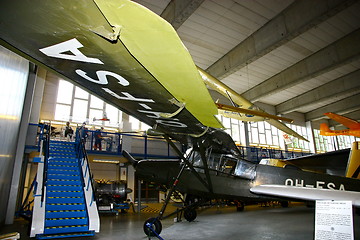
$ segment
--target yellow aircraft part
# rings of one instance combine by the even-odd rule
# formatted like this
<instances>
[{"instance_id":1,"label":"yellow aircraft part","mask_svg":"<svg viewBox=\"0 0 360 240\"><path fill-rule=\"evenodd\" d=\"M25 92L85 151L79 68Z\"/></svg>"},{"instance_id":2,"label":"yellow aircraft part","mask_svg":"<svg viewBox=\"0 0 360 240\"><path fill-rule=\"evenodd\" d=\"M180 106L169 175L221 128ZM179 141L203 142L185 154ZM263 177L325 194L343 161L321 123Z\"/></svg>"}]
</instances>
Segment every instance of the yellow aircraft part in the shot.
<instances>
[{"instance_id":1,"label":"yellow aircraft part","mask_svg":"<svg viewBox=\"0 0 360 240\"><path fill-rule=\"evenodd\" d=\"M248 117L244 114L242 114L238 112L231 111L227 110L219 109L218 110L219 115L221 115L227 118L229 118L236 119L240 121L249 121L249 117ZM257 116L253 116L252 118L251 116L251 121L265 121L265 118L263 117Z\"/></svg>"},{"instance_id":2,"label":"yellow aircraft part","mask_svg":"<svg viewBox=\"0 0 360 240\"><path fill-rule=\"evenodd\" d=\"M360 129L354 129L336 130L331 130L327 124L325 123L321 123L320 126L320 135L327 136L331 136L346 135L351 136L360 137Z\"/></svg>"},{"instance_id":3,"label":"yellow aircraft part","mask_svg":"<svg viewBox=\"0 0 360 240\"><path fill-rule=\"evenodd\" d=\"M153 12L138 4L128 0L94 0L98 7L112 27L119 32L119 38L129 51L147 71L151 74L175 97L177 101L185 105L186 109L205 126L219 128L223 127L216 117L217 109L188 51L171 25Z\"/></svg>"},{"instance_id":4,"label":"yellow aircraft part","mask_svg":"<svg viewBox=\"0 0 360 240\"><path fill-rule=\"evenodd\" d=\"M251 115L262 117L263 120L265 120L265 118L270 118L284 121L292 123L293 121L293 119L291 119L274 115L266 113L267 112L261 111L248 109L230 106L228 105L216 103L216 107L217 106L219 110L229 111L233 112L234 115L238 113L241 113ZM241 116L239 114L237 115Z\"/></svg>"},{"instance_id":5,"label":"yellow aircraft part","mask_svg":"<svg viewBox=\"0 0 360 240\"><path fill-rule=\"evenodd\" d=\"M198 70L203 80L208 86L221 94L226 97L230 97L232 101L238 105L242 108L248 108L253 107L253 104L245 98L243 97L233 90L219 80L208 73L206 72L202 69L198 67Z\"/></svg>"},{"instance_id":6,"label":"yellow aircraft part","mask_svg":"<svg viewBox=\"0 0 360 240\"><path fill-rule=\"evenodd\" d=\"M348 164L346 172L346 177L360 179L360 173L359 175L360 167L360 142L353 142L352 148L350 153L349 158Z\"/></svg>"},{"instance_id":7,"label":"yellow aircraft part","mask_svg":"<svg viewBox=\"0 0 360 240\"><path fill-rule=\"evenodd\" d=\"M249 101L245 98L217 79L200 68L198 66L198 70L204 81L207 85L213 89L226 97L230 97L232 101L240 107L246 109L256 110L260 112L265 112L264 111L255 106ZM282 131L295 137L301 140L308 141L307 139L303 137L287 126L283 123L274 118L268 115L266 120L263 115L257 116L248 117L245 115L240 115L230 111L219 110L219 114L224 115L222 116L233 118L244 121L265 121Z\"/></svg>"}]
</instances>

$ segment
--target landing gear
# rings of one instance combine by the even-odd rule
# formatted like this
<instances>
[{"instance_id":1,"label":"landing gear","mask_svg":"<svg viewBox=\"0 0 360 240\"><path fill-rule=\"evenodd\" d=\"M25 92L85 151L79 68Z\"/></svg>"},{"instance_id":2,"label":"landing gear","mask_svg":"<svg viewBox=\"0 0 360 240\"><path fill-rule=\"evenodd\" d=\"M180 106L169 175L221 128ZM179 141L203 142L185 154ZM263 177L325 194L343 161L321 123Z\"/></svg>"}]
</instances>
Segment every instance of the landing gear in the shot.
<instances>
[{"instance_id":1,"label":"landing gear","mask_svg":"<svg viewBox=\"0 0 360 240\"><path fill-rule=\"evenodd\" d=\"M187 208L189 209L185 209L184 212L184 218L189 222L191 222L195 220L197 216L197 212L196 212L195 208Z\"/></svg>"},{"instance_id":2,"label":"landing gear","mask_svg":"<svg viewBox=\"0 0 360 240\"><path fill-rule=\"evenodd\" d=\"M166 134L165 138L169 144L175 151L182 160L182 166L170 188L159 214L156 218L150 218L144 222L144 231L147 236L155 236L162 239L159 235L161 233L162 227L160 220L168 217L174 214L184 212L184 218L190 222L196 219L197 213L195 209L198 203L195 199L188 200L186 206L164 217L163 215L168 204L170 200L174 195L182 199L182 196L176 193L177 184L178 184L181 176L185 169L189 168L199 181L207 188L210 193L213 193L212 185L210 176L205 155L205 150L202 144L199 146L201 154L201 159L204 166L206 178L205 180L203 179L188 160L193 153L193 151L185 158L183 154L177 147L169 138ZM184 203L186 202L182 200Z\"/></svg>"},{"instance_id":3,"label":"landing gear","mask_svg":"<svg viewBox=\"0 0 360 240\"><path fill-rule=\"evenodd\" d=\"M236 201L235 204L236 202L236 208L238 212L240 212L244 211L244 203L240 201Z\"/></svg>"},{"instance_id":4,"label":"landing gear","mask_svg":"<svg viewBox=\"0 0 360 240\"><path fill-rule=\"evenodd\" d=\"M144 222L143 229L145 234L149 237L159 236L162 230L162 225L159 219L157 218L149 218Z\"/></svg>"},{"instance_id":5,"label":"landing gear","mask_svg":"<svg viewBox=\"0 0 360 240\"><path fill-rule=\"evenodd\" d=\"M280 203L281 207L285 208L289 207L289 202L287 201L280 201Z\"/></svg>"}]
</instances>

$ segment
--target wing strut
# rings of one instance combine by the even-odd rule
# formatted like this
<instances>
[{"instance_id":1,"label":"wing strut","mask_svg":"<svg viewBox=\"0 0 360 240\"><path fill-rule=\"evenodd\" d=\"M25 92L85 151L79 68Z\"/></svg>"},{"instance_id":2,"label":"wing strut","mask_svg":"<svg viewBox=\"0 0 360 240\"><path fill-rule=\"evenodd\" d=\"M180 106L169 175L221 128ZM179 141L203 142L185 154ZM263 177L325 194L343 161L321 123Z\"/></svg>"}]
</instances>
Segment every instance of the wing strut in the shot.
<instances>
[{"instance_id":1,"label":"wing strut","mask_svg":"<svg viewBox=\"0 0 360 240\"><path fill-rule=\"evenodd\" d=\"M207 165L204 146L200 142L200 147L201 157L204 164L207 182L203 179L201 177L198 172L194 169L193 164L189 162L187 158L191 156L193 152L190 153L186 159L181 152L177 147L170 139L166 134L164 137L168 143L175 151L178 155L184 162L170 189L168 193L161 209L157 217L147 219L144 224L144 230L145 234L149 236L159 236L162 229L162 226L160 220L164 219L163 215L169 202L172 195L175 191L176 187L180 180L180 178L186 168L190 168L192 172L198 179L208 190L209 192L213 193L213 191L209 171ZM167 217L176 213L180 211L185 211L189 209L195 211L196 202L189 205L182 208L182 209L178 210L173 213L166 216Z\"/></svg>"}]
</instances>

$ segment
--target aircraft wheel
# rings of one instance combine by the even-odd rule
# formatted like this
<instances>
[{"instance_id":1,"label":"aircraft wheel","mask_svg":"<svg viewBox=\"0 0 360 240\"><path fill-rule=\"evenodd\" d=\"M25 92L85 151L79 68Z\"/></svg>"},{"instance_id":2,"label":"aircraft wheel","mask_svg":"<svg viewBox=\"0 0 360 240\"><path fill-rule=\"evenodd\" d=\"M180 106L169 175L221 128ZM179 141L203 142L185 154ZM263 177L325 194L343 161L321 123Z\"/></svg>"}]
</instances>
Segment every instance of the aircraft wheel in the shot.
<instances>
[{"instance_id":1,"label":"aircraft wheel","mask_svg":"<svg viewBox=\"0 0 360 240\"><path fill-rule=\"evenodd\" d=\"M189 208L191 209L185 209L184 212L184 218L188 221L190 222L196 219L197 215L197 213L195 209L193 208Z\"/></svg>"},{"instance_id":2,"label":"aircraft wheel","mask_svg":"<svg viewBox=\"0 0 360 240\"><path fill-rule=\"evenodd\" d=\"M144 223L143 229L145 234L150 237L150 236L152 237L156 236L154 232L149 228L149 226L158 234L160 234L162 230L162 225L159 219L155 218L148 218Z\"/></svg>"},{"instance_id":3,"label":"aircraft wheel","mask_svg":"<svg viewBox=\"0 0 360 240\"><path fill-rule=\"evenodd\" d=\"M244 203L240 201L236 201L236 208L238 212L240 212L244 211Z\"/></svg>"},{"instance_id":4,"label":"aircraft wheel","mask_svg":"<svg viewBox=\"0 0 360 240\"><path fill-rule=\"evenodd\" d=\"M289 206L289 202L287 201L281 201L280 203L281 207L286 208Z\"/></svg>"}]
</instances>

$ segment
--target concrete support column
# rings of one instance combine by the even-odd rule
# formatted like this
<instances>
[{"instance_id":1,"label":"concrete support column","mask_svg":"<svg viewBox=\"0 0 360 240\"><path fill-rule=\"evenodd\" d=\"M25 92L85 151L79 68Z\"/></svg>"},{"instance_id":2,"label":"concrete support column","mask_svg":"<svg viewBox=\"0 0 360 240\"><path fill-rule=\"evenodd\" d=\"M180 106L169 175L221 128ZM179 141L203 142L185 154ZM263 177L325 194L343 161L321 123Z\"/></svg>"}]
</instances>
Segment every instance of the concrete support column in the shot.
<instances>
[{"instance_id":1,"label":"concrete support column","mask_svg":"<svg viewBox=\"0 0 360 240\"><path fill-rule=\"evenodd\" d=\"M314 135L313 129L312 125L310 121L306 121L308 122L305 122L306 128L309 135L309 144L310 152L312 153L316 153L316 147Z\"/></svg>"}]
</instances>

